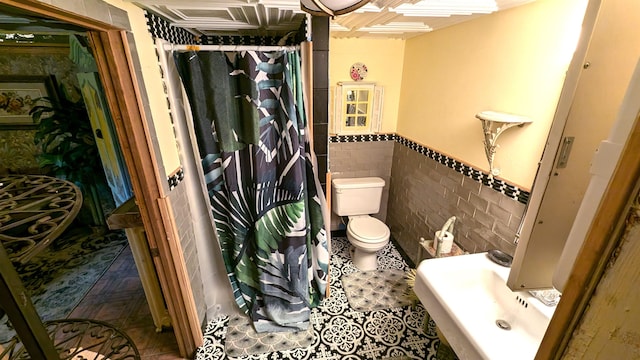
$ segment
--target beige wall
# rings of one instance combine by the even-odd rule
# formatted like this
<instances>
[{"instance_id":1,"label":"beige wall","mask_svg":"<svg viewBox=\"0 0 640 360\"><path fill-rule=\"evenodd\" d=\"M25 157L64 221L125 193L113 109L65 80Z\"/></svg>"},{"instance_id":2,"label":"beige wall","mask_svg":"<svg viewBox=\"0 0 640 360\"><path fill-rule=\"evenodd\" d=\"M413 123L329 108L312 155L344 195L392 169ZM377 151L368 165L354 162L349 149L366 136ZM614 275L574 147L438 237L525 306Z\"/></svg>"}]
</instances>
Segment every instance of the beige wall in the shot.
<instances>
[{"instance_id":1,"label":"beige wall","mask_svg":"<svg viewBox=\"0 0 640 360\"><path fill-rule=\"evenodd\" d=\"M473 117L478 112L488 110L516 113L530 117L535 122L522 128L511 129L503 134L499 140L500 145L494 164L501 169L501 178L524 188L530 188L533 181L555 110L566 70L571 59L587 0L539 0L533 3L483 17L407 40L405 45L404 66L397 127L398 134L487 172L488 164L484 154L481 122Z\"/></svg>"},{"instance_id":2,"label":"beige wall","mask_svg":"<svg viewBox=\"0 0 640 360\"><path fill-rule=\"evenodd\" d=\"M154 143L163 144L156 149L160 154L159 163L165 169L159 169L159 174L169 176L180 168L180 161L172 124L167 107L165 94L155 49L155 43L148 30L144 11L134 4L120 0L105 0L105 2L126 11L128 15L133 37L135 38L136 49L131 50L136 52L139 59L139 67L136 67L136 76L141 76L145 86L148 103L142 104L145 110L153 119L151 135L158 137ZM166 182L160 185L166 190Z\"/></svg>"},{"instance_id":3,"label":"beige wall","mask_svg":"<svg viewBox=\"0 0 640 360\"><path fill-rule=\"evenodd\" d=\"M361 62L367 66L369 72L364 82L374 82L378 85L384 87L384 99L380 132L384 133L395 132L400 98L400 92L403 69L403 57L405 44L405 40L383 39L339 39L331 38L329 53L329 83L332 88L340 81L348 82L352 81L349 75L349 70L354 63ZM330 125L333 120L333 102L330 100Z\"/></svg>"}]
</instances>

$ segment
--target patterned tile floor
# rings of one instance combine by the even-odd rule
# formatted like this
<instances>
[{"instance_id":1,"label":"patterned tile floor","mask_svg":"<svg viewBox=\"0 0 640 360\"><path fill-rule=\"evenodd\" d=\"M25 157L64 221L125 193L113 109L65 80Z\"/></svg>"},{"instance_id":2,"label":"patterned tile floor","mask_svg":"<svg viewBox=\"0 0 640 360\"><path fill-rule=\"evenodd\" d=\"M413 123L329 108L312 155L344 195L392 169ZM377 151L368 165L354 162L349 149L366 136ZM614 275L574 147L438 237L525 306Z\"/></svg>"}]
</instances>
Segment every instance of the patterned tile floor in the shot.
<instances>
[{"instance_id":1,"label":"patterned tile floor","mask_svg":"<svg viewBox=\"0 0 640 360\"><path fill-rule=\"evenodd\" d=\"M350 259L350 246L345 237L336 237L332 241L331 275L331 295L320 307L313 309L311 321L315 337L311 347L233 358L225 354L224 345L228 321L228 316L210 322L205 332L204 345L198 349L196 359L201 360L242 359L263 359L267 360L284 359L345 360L376 359L434 359L440 342L435 332L434 324L432 320L426 334L421 330L426 310L420 305L363 312L350 308L341 280L341 276L358 271ZM409 267L392 243L378 253L379 270L392 269L406 271Z\"/></svg>"}]
</instances>

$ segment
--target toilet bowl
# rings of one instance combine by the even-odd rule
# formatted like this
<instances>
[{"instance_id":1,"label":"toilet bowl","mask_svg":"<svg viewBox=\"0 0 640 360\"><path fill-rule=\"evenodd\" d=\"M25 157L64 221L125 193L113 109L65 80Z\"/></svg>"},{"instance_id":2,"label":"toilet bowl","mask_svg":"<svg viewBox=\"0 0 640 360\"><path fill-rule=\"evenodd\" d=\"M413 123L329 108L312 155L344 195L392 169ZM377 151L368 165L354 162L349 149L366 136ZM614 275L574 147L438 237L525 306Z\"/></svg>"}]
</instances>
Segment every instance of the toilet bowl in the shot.
<instances>
[{"instance_id":1,"label":"toilet bowl","mask_svg":"<svg viewBox=\"0 0 640 360\"><path fill-rule=\"evenodd\" d=\"M349 219L347 223L347 238L354 248L352 259L356 267L361 271L377 270L377 252L389 242L390 229L381 221L369 215L379 213L385 181L378 177L367 177L365 178L341 178L332 180L332 209L335 214Z\"/></svg>"},{"instance_id":2,"label":"toilet bowl","mask_svg":"<svg viewBox=\"0 0 640 360\"><path fill-rule=\"evenodd\" d=\"M389 242L390 230L382 221L367 215L363 216L358 216L350 217L347 226L347 239L353 247L352 260L357 268L362 271L377 270L377 252L386 246Z\"/></svg>"}]
</instances>

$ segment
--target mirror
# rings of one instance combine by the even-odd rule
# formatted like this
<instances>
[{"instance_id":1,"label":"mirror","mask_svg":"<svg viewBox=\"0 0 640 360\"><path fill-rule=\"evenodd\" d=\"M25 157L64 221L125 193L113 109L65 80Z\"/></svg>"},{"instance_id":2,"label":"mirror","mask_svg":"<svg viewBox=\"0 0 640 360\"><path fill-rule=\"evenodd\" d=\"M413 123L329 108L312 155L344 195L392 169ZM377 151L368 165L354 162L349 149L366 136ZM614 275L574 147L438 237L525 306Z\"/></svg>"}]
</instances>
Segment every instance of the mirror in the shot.
<instances>
[{"instance_id":1,"label":"mirror","mask_svg":"<svg viewBox=\"0 0 640 360\"><path fill-rule=\"evenodd\" d=\"M547 143L534 185L534 189L521 228L521 235L508 281L508 286L514 290L550 288L557 268L562 268L566 279L572 268L572 264L558 267L561 254L571 233L582 232L583 238L592 220L574 222L578 213L597 208L599 199L582 202L594 176L601 172L596 163L616 163L617 157L601 158L603 153L611 154L608 137L612 130L640 53L640 46L629 47L625 44L640 42L639 34L624 32L625 27L637 21L637 17L607 3L602 4L591 1L587 7L580 41L569 69ZM576 137L565 165L560 163L560 145L567 137ZM613 55L609 49L613 46L622 49ZM616 33L616 40L612 39L611 33ZM576 254L581 246L574 247ZM613 40L621 46L612 45ZM604 91L608 97L600 96Z\"/></svg>"}]
</instances>

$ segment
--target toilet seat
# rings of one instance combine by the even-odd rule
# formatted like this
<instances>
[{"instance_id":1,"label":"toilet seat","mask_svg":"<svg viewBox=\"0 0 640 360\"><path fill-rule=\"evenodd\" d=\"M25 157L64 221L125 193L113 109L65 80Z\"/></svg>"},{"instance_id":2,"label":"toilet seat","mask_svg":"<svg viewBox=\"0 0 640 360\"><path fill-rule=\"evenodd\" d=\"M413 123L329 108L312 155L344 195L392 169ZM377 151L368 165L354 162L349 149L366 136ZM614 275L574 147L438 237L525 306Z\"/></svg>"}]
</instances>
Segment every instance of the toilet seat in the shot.
<instances>
[{"instance_id":1,"label":"toilet seat","mask_svg":"<svg viewBox=\"0 0 640 360\"><path fill-rule=\"evenodd\" d=\"M382 221L370 216L363 216L361 217L355 217L350 219L347 226L347 230L354 239L364 243L377 243L388 240L390 234L390 230Z\"/></svg>"}]
</instances>

